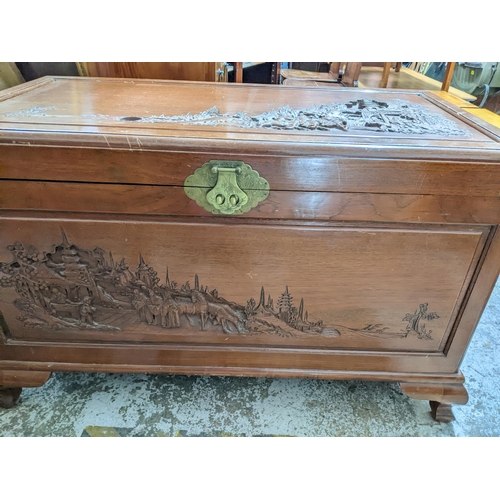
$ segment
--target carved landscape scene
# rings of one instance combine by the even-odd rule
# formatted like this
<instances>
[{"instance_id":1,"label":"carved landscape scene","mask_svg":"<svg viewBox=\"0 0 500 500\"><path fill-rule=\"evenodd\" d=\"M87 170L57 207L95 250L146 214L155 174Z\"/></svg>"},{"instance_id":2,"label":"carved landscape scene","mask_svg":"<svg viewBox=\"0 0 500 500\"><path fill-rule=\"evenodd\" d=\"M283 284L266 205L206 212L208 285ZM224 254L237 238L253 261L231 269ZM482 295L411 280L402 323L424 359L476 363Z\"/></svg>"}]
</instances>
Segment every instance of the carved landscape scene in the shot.
<instances>
[{"instance_id":1,"label":"carved landscape scene","mask_svg":"<svg viewBox=\"0 0 500 500\"><path fill-rule=\"evenodd\" d=\"M438 318L437 313L427 311L428 304L422 304L412 313L407 313L402 320L408 324L398 332L391 332L382 324L369 324L360 330L338 325L325 325L320 318L312 318L306 309L304 298L295 301L286 285L278 297L267 296L263 285L257 299L250 297L246 304L239 304L222 297L217 290L201 283L198 275L194 275L193 282L177 283L169 275L168 267L163 284L155 269L139 254L136 269L131 269L125 259L116 260L112 254L98 247L91 250L82 248L70 242L65 232L61 228L61 242L53 246L52 251L40 253L35 247L18 242L7 247L13 257L12 262L0 262L0 286L15 289L17 297L12 302L19 314L17 318L26 328L40 328L58 331L82 331L123 332L122 339L126 337L127 330L137 325L143 329L173 331L188 329L205 335L220 334L232 336L266 335L285 338L318 337L333 339L353 335L376 338L404 338L410 336L425 340L432 340L432 331L426 327L426 322Z\"/></svg>"},{"instance_id":2,"label":"carved landscape scene","mask_svg":"<svg viewBox=\"0 0 500 500\"><path fill-rule=\"evenodd\" d=\"M83 114L82 118L139 123L168 123L184 125L195 125L215 127L226 126L247 129L262 129L288 131L364 131L408 135L435 135L449 137L471 135L466 129L458 127L456 123L442 115L431 111L424 106L399 99L385 100L362 98L343 102L314 105L308 108L294 108L288 105L259 114L253 115L241 111L223 113L215 106L200 112L175 115L165 115L123 116ZM54 106L44 107L36 106L31 108L3 114L7 117L56 117L60 119L71 118L71 116L58 114Z\"/></svg>"},{"instance_id":3,"label":"carved landscape scene","mask_svg":"<svg viewBox=\"0 0 500 500\"><path fill-rule=\"evenodd\" d=\"M244 112L230 113L221 113L216 106L199 113L172 116L158 115L139 117L134 117L136 122L161 123L173 123L212 126L232 126L251 129L260 128L280 130L321 131L330 131L334 130L349 131L359 130L403 134L425 134L449 136L467 136L470 132L460 128L452 121L440 114L429 111L426 107L399 99L387 101L364 98L338 103L323 104L301 109L285 106L257 115L250 115Z\"/></svg>"}]
</instances>

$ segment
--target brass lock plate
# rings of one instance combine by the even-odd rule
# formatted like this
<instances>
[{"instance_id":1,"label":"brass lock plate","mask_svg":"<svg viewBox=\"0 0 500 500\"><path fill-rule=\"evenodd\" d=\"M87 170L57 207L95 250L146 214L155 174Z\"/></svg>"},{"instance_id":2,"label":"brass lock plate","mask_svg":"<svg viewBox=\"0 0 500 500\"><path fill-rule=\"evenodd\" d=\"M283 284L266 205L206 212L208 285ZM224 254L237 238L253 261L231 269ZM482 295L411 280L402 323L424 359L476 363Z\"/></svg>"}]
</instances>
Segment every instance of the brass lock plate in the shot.
<instances>
[{"instance_id":1,"label":"brass lock plate","mask_svg":"<svg viewBox=\"0 0 500 500\"><path fill-rule=\"evenodd\" d=\"M214 214L235 215L246 213L269 196L269 183L247 164L240 161L226 161L212 160L204 164L185 180L184 187L186 195L206 210Z\"/></svg>"}]
</instances>

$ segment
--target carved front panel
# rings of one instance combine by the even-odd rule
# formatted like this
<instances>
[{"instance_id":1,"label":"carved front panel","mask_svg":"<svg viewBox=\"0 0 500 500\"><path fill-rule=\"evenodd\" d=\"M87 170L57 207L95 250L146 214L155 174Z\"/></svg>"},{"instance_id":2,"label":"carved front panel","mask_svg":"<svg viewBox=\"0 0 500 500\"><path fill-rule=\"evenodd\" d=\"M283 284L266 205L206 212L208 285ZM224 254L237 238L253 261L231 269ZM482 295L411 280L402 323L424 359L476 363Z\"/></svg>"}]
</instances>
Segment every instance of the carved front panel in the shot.
<instances>
[{"instance_id":1,"label":"carved front panel","mask_svg":"<svg viewBox=\"0 0 500 500\"><path fill-rule=\"evenodd\" d=\"M234 345L259 345L439 352L444 347L484 242L487 228L419 226L400 228L274 226L131 222L107 222L60 220L3 219L0 255L1 310L7 337L14 339L123 342L162 342Z\"/></svg>"}]
</instances>

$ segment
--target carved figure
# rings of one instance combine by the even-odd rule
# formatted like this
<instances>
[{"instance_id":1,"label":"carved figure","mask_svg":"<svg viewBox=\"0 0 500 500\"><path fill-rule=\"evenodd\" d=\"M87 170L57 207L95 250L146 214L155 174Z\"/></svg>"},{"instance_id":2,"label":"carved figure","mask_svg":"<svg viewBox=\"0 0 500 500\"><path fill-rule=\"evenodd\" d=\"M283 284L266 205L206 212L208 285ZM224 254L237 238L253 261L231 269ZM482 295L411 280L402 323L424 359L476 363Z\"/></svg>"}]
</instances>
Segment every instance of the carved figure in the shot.
<instances>
[{"instance_id":1,"label":"carved figure","mask_svg":"<svg viewBox=\"0 0 500 500\"><path fill-rule=\"evenodd\" d=\"M173 298L171 292L166 289L163 293L163 301L160 314L161 318L161 326L165 328L176 328L180 327L180 321L179 306Z\"/></svg>"},{"instance_id":2,"label":"carved figure","mask_svg":"<svg viewBox=\"0 0 500 500\"><path fill-rule=\"evenodd\" d=\"M157 296L154 292L150 290L149 295L146 300L146 319L149 325L157 325L157 320L160 316L162 306L162 302L161 298Z\"/></svg>"},{"instance_id":3,"label":"carved figure","mask_svg":"<svg viewBox=\"0 0 500 500\"><path fill-rule=\"evenodd\" d=\"M196 305L197 312L200 316L201 322L201 329L204 330L205 328L205 322L207 317L208 311L208 305L207 301L202 293L195 289L190 290L190 295L192 303Z\"/></svg>"},{"instance_id":4,"label":"carved figure","mask_svg":"<svg viewBox=\"0 0 500 500\"><path fill-rule=\"evenodd\" d=\"M132 304L134 308L138 311L140 321L146 321L147 300L146 296L137 289L134 289L133 293Z\"/></svg>"},{"instance_id":5,"label":"carved figure","mask_svg":"<svg viewBox=\"0 0 500 500\"><path fill-rule=\"evenodd\" d=\"M58 304L62 304L66 303L67 299L65 295L56 287L52 287L51 289L51 293L50 302Z\"/></svg>"},{"instance_id":6,"label":"carved figure","mask_svg":"<svg viewBox=\"0 0 500 500\"><path fill-rule=\"evenodd\" d=\"M84 297L81 305L79 310L80 316L80 322L85 323L92 325L94 325L93 314L97 309L91 305L91 301L92 301L91 297Z\"/></svg>"}]
</instances>

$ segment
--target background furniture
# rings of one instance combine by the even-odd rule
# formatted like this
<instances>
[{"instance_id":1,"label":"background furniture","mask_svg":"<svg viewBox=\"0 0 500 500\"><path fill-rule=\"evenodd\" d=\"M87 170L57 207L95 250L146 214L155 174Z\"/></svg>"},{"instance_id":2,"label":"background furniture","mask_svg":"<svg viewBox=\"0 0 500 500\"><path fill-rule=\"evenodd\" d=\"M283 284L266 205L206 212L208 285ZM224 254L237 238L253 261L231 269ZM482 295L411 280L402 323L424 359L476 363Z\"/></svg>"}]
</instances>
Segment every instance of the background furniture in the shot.
<instances>
[{"instance_id":1,"label":"background furniture","mask_svg":"<svg viewBox=\"0 0 500 500\"><path fill-rule=\"evenodd\" d=\"M402 63L369 63L365 62L361 63L348 63L334 62L330 64L328 72L311 71L296 69L287 69L282 71L282 77L285 79L301 79L310 80L318 82L326 82L339 83L345 71L347 72L349 67L352 74L347 81L344 81L345 86L358 86L353 84L359 77L359 70L363 67L371 66L383 68L380 88L386 88L391 67L398 73Z\"/></svg>"},{"instance_id":2,"label":"background furniture","mask_svg":"<svg viewBox=\"0 0 500 500\"><path fill-rule=\"evenodd\" d=\"M392 73L388 79L386 88L392 89L432 90L443 90L443 83L428 77L422 74L405 67L401 67L400 71ZM359 88L369 88L374 89L379 88L383 75L383 68L377 67L362 67L359 78ZM451 86L448 85L448 92L453 95L464 100L472 101L476 100L476 97Z\"/></svg>"},{"instance_id":3,"label":"background furniture","mask_svg":"<svg viewBox=\"0 0 500 500\"><path fill-rule=\"evenodd\" d=\"M0 62L0 91L10 87L24 83L24 79L20 72L15 63L7 62Z\"/></svg>"},{"instance_id":4,"label":"background furniture","mask_svg":"<svg viewBox=\"0 0 500 500\"><path fill-rule=\"evenodd\" d=\"M243 83L280 84L280 62L230 62L228 65L228 82Z\"/></svg>"},{"instance_id":5,"label":"background furniture","mask_svg":"<svg viewBox=\"0 0 500 500\"><path fill-rule=\"evenodd\" d=\"M355 62L342 63L338 62L330 64L330 68L328 73L322 73L297 70L282 70L281 74L283 78L283 84L290 86L304 86L304 82L316 82L331 85L339 85L349 87L354 87L358 86L358 80L362 64L363 63Z\"/></svg>"},{"instance_id":6,"label":"background furniture","mask_svg":"<svg viewBox=\"0 0 500 500\"><path fill-rule=\"evenodd\" d=\"M225 63L219 62L88 62L83 63L86 76L97 77L132 78L158 79L200 81L227 81L227 70Z\"/></svg>"}]
</instances>

